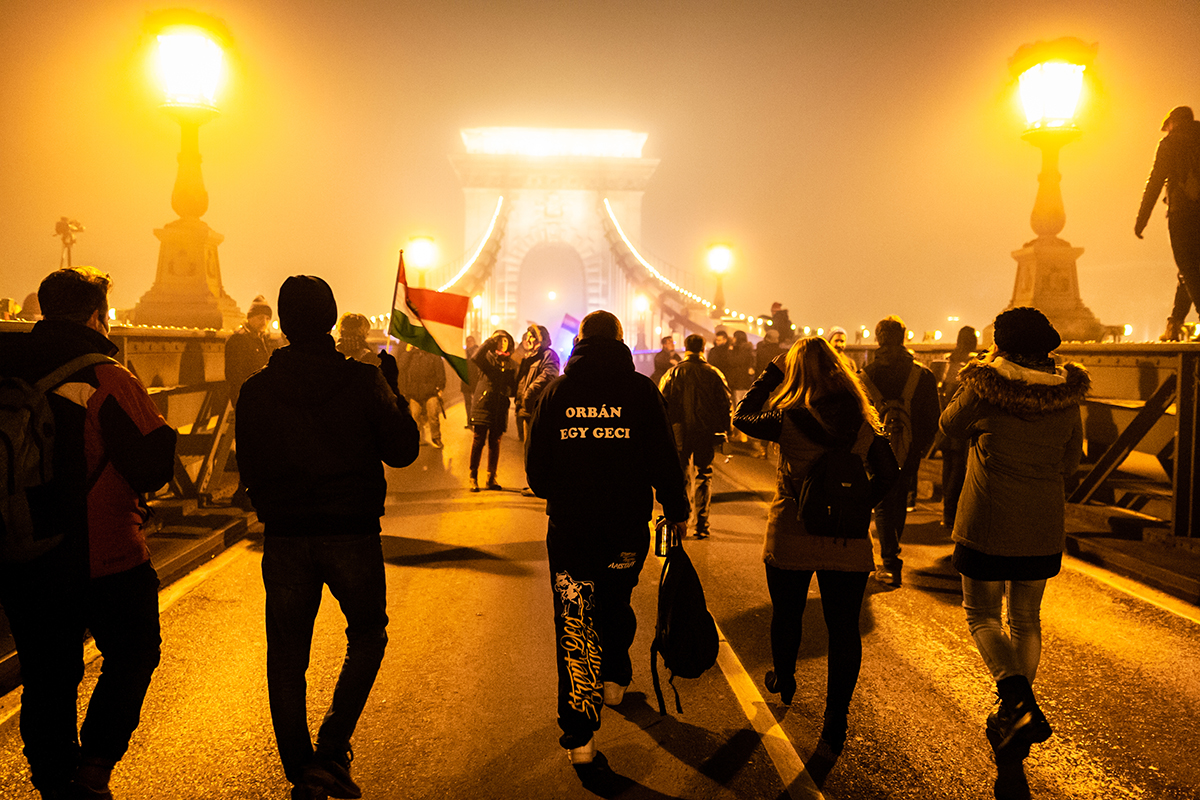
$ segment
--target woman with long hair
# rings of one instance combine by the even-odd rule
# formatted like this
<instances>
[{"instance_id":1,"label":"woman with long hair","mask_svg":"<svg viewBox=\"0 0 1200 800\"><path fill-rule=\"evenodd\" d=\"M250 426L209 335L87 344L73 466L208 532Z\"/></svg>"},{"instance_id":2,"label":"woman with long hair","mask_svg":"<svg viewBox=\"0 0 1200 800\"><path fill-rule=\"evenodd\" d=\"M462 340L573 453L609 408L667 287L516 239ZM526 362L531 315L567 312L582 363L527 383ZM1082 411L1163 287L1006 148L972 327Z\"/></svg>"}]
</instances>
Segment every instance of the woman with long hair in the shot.
<instances>
[{"instance_id":1,"label":"woman with long hair","mask_svg":"<svg viewBox=\"0 0 1200 800\"><path fill-rule=\"evenodd\" d=\"M507 427L510 399L515 394L517 368L512 359L514 345L512 337L507 331L497 330L479 348L471 360L479 369L480 374L472 400L470 422L474 432L469 465L470 492L479 492L478 472L485 441L488 447L488 475L485 488L489 490L502 489L496 478L500 448L500 440Z\"/></svg>"},{"instance_id":2,"label":"woman with long hair","mask_svg":"<svg viewBox=\"0 0 1200 800\"><path fill-rule=\"evenodd\" d=\"M870 511L898 477L899 469L887 440L878 435L881 421L848 361L838 355L825 340L817 337L800 339L765 368L735 411L734 425L751 436L780 444L776 494L768 513L763 557L772 605L771 642L774 669L766 673L765 686L789 706L796 689L795 668L802 635L803 615L812 575L816 573L829 640L826 701L822 739L836 755L846 741L848 708L858 679L862 653L859 618L867 579L873 568L872 546L868 534ZM844 536L831 536L825 531L810 530L801 516L798 490L826 453L848 450L860 459L871 482L857 514L863 521Z\"/></svg>"},{"instance_id":3,"label":"woman with long hair","mask_svg":"<svg viewBox=\"0 0 1200 800\"><path fill-rule=\"evenodd\" d=\"M1065 480L1076 471L1082 456L1083 433L1080 408L1091 386L1085 368L1074 363L1058 367L1051 354L1061 343L1059 335L1040 310L1021 306L1001 313L994 321L994 344L981 360L970 361L959 374L960 388L940 417L943 434L970 440L964 484L952 533L955 547L951 563L962 574L963 600L969 631L997 686L1000 707L987 718L986 731L1001 772L1008 765L1011 784L1005 790L998 779L995 796L1029 797L1020 763L1028 754L1030 745L1048 740L1053 729L1037 704L1032 688L1041 656L1040 608L1047 580L1059 573L1065 541ZM1007 596L1008 631L1002 623L1002 604Z\"/></svg>"}]
</instances>

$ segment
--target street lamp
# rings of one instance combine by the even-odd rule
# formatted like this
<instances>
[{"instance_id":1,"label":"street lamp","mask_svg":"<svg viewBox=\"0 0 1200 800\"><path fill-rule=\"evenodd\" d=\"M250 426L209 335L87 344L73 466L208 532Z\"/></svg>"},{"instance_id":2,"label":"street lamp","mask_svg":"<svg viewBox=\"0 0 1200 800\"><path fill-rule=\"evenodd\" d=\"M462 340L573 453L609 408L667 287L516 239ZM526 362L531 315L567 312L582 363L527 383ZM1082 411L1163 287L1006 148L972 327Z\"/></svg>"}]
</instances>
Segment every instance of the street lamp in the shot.
<instances>
[{"instance_id":1,"label":"street lamp","mask_svg":"<svg viewBox=\"0 0 1200 800\"><path fill-rule=\"evenodd\" d=\"M433 239L428 237L416 237L409 240L408 246L409 262L417 271L418 282L417 287L425 288L426 272L435 263L437 256L437 248Z\"/></svg>"},{"instance_id":2,"label":"street lamp","mask_svg":"<svg viewBox=\"0 0 1200 800\"><path fill-rule=\"evenodd\" d=\"M156 18L155 61L163 94L161 109L181 126L181 140L177 172L170 203L180 218L153 232L161 243L155 283L134 308L135 323L194 327L235 328L243 315L222 287L217 249L224 237L199 219L208 210L209 198L202 178L198 128L218 115L214 100L224 78L224 53L221 42L229 40L220 21L194 12L165 12Z\"/></svg>"},{"instance_id":3,"label":"street lamp","mask_svg":"<svg viewBox=\"0 0 1200 800\"><path fill-rule=\"evenodd\" d=\"M1019 262L1013 295L1008 307L1033 306L1043 311L1066 340L1084 341L1097 338L1102 328L1096 317L1083 303L1079 292L1076 260L1085 250L1057 237L1066 224L1058 167L1060 148L1082 135L1075 121L1083 92L1085 72L1095 59L1097 45L1068 37L1050 42L1039 42L1022 46L1009 60L1010 71L1017 80L1026 123L1022 138L1042 151L1042 168L1038 178L1039 186L1029 221L1036 237L1011 254Z\"/></svg>"},{"instance_id":4,"label":"street lamp","mask_svg":"<svg viewBox=\"0 0 1200 800\"><path fill-rule=\"evenodd\" d=\"M645 324L647 312L649 308L649 302L647 297L642 294L637 294L634 299L634 307L637 314L637 327L635 349L643 351L647 349L647 345L645 333Z\"/></svg>"},{"instance_id":5,"label":"street lamp","mask_svg":"<svg viewBox=\"0 0 1200 800\"><path fill-rule=\"evenodd\" d=\"M725 304L722 279L724 274L733 264L733 253L729 246L721 244L709 246L707 257L707 264L716 277L716 285L713 308L710 315L714 319L721 319Z\"/></svg>"}]
</instances>

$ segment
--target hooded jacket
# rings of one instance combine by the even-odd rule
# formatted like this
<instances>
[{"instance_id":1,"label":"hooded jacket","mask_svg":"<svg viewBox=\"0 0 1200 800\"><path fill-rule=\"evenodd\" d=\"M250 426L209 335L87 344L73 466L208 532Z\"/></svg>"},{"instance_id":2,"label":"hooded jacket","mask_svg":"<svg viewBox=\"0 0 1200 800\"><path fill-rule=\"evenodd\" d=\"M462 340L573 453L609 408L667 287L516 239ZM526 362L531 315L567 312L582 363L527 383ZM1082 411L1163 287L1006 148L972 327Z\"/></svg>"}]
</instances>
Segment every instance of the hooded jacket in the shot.
<instances>
[{"instance_id":1,"label":"hooded jacket","mask_svg":"<svg viewBox=\"0 0 1200 800\"><path fill-rule=\"evenodd\" d=\"M525 461L528 485L537 496L547 499L547 514L557 523L605 520L640 523L650 520L655 495L669 521L686 521L690 511L685 480L668 424L663 398L649 378L636 372L630 350L622 341L590 336L577 343L562 375L550 383L543 393L532 420Z\"/></svg>"},{"instance_id":2,"label":"hooded jacket","mask_svg":"<svg viewBox=\"0 0 1200 800\"><path fill-rule=\"evenodd\" d=\"M869 572L873 567L872 546L869 538L850 540L810 535L799 517L796 487L800 486L816 461L831 447L848 447L862 459L871 481L871 507L879 501L899 476L899 468L885 439L878 437L863 415L856 398L848 392L835 393L816 399L811 409L803 406L762 411L772 392L783 382L784 374L776 364L768 364L737 408L733 423L738 429L755 438L780 443L780 455L775 496L769 508L763 554L763 562L783 569Z\"/></svg>"},{"instance_id":3,"label":"hooded jacket","mask_svg":"<svg viewBox=\"0 0 1200 800\"><path fill-rule=\"evenodd\" d=\"M505 331L498 331L481 346L470 360L478 369L479 377L473 392L470 423L474 426L484 426L495 432L503 433L507 428L510 399L516 392L516 380L517 368L511 356L498 356L495 351L495 336L502 334L512 343L512 337Z\"/></svg>"},{"instance_id":4,"label":"hooded jacket","mask_svg":"<svg viewBox=\"0 0 1200 800\"><path fill-rule=\"evenodd\" d=\"M173 475L176 434L159 413L141 382L120 364L104 363L81 369L47 394L55 423L52 482L27 491L36 535L64 534L67 547L85 545L92 578L124 572L150 559L141 525L144 520L139 494L160 489ZM64 320L41 320L29 334L20 334L21 345L10 347L8 338L0 362L0 375L22 377L31 384L76 357L92 352L114 357L119 349L104 335L84 325Z\"/></svg>"},{"instance_id":5,"label":"hooded jacket","mask_svg":"<svg viewBox=\"0 0 1200 800\"><path fill-rule=\"evenodd\" d=\"M395 468L409 465L419 453L420 432L402 400L399 404L379 368L350 359L336 350L332 336L323 335L274 351L266 367L248 378L237 403L236 436L240 474L255 508L269 532L296 535L379 532L387 486L381 461Z\"/></svg>"},{"instance_id":6,"label":"hooded jacket","mask_svg":"<svg viewBox=\"0 0 1200 800\"><path fill-rule=\"evenodd\" d=\"M1179 124L1160 141L1152 169L1146 183L1135 227L1139 233L1145 228L1165 182L1168 208L1168 216L1184 213L1200 216L1200 197L1189 197L1184 189L1190 171L1194 168L1199 172L1196 177L1200 181L1200 121L1192 121Z\"/></svg>"},{"instance_id":7,"label":"hooded jacket","mask_svg":"<svg viewBox=\"0 0 1200 800\"><path fill-rule=\"evenodd\" d=\"M518 416L527 418L531 417L541 395L545 389L560 373L560 361L557 353L550 348L549 335L545 328L541 328L542 341L537 352L525 356L518 369L516 397L515 403Z\"/></svg>"},{"instance_id":8,"label":"hooded jacket","mask_svg":"<svg viewBox=\"0 0 1200 800\"><path fill-rule=\"evenodd\" d=\"M1022 367L1001 357L988 364L974 360L959 373L960 389L941 416L941 429L947 436L971 439L966 476L951 538L975 551L996 556L1045 556L1060 553L1065 545L1065 478L1075 472L1082 456L1083 433L1080 408L1090 388L1090 379L1083 366L1068 363L1052 374Z\"/></svg>"}]
</instances>

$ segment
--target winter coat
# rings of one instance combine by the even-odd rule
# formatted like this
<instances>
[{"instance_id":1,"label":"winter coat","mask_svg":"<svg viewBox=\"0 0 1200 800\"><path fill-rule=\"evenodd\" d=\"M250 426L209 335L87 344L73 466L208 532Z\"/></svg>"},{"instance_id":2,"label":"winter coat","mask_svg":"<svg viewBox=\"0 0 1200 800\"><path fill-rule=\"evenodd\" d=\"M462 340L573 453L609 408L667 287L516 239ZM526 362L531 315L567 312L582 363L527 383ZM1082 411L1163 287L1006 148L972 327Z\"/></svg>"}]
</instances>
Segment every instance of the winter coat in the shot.
<instances>
[{"instance_id":1,"label":"winter coat","mask_svg":"<svg viewBox=\"0 0 1200 800\"><path fill-rule=\"evenodd\" d=\"M541 395L550 382L560 374L560 361L558 355L546 342L538 352L527 355L518 368L516 398L515 402L517 417L531 418Z\"/></svg>"},{"instance_id":2,"label":"winter coat","mask_svg":"<svg viewBox=\"0 0 1200 800\"><path fill-rule=\"evenodd\" d=\"M446 387L446 375L444 363L441 357L415 347L409 354L406 366L406 390L408 399L424 404L427 400L438 395Z\"/></svg>"},{"instance_id":3,"label":"winter coat","mask_svg":"<svg viewBox=\"0 0 1200 800\"><path fill-rule=\"evenodd\" d=\"M650 377L653 382L657 385L661 382L662 377L676 364L681 360L682 354L677 350L666 350L664 349L657 352L654 357L654 370Z\"/></svg>"},{"instance_id":4,"label":"winter coat","mask_svg":"<svg viewBox=\"0 0 1200 800\"><path fill-rule=\"evenodd\" d=\"M264 367L267 363L272 350L268 335L254 332L243 324L227 340L225 346L225 376L231 401L236 404L238 393L242 385L249 376Z\"/></svg>"},{"instance_id":5,"label":"winter coat","mask_svg":"<svg viewBox=\"0 0 1200 800\"><path fill-rule=\"evenodd\" d=\"M815 461L832 446L844 447L852 442L851 451L862 458L871 482L870 507L876 505L899 476L899 469L885 439L876 435L870 424L864 419L856 398L847 391L816 399L812 408L796 406L785 410L779 408L763 411L769 396L783 381L783 371L771 363L755 382L735 412L734 426L753 437L780 443L780 455L775 496L769 509L763 553L763 562L782 569L869 572L874 568L870 537L850 540L810 535L800 518L796 493Z\"/></svg>"},{"instance_id":6,"label":"winter coat","mask_svg":"<svg viewBox=\"0 0 1200 800\"><path fill-rule=\"evenodd\" d=\"M495 432L503 433L507 428L510 400L516 393L516 380L517 368L510 356L498 357L492 344L484 343L470 360L479 368L479 378L473 393L470 422L472 426L484 426Z\"/></svg>"},{"instance_id":7,"label":"winter coat","mask_svg":"<svg viewBox=\"0 0 1200 800\"><path fill-rule=\"evenodd\" d=\"M669 521L687 521L690 511L685 479L668 424L663 398L648 377L636 372L629 348L622 341L592 336L578 342L561 375L549 384L535 409L527 442L525 466L528 484L536 495L547 500L547 514L557 523L608 521L646 523L651 517L655 495Z\"/></svg>"},{"instance_id":8,"label":"winter coat","mask_svg":"<svg viewBox=\"0 0 1200 800\"><path fill-rule=\"evenodd\" d=\"M159 489L173 477L176 433L161 416L141 382L124 367L112 362L82 368L48 393L48 401L54 420L53 479L46 485L27 490L35 537L64 535L63 545L80 554L79 568L90 561L88 574L95 578L127 571L147 561L150 556L141 527L144 517L139 494ZM40 320L31 332L12 337L21 344L10 347L8 337L0 354L0 375L22 378L32 384L74 358L91 353L114 356L119 350L105 335L81 324L62 320Z\"/></svg>"},{"instance_id":9,"label":"winter coat","mask_svg":"<svg viewBox=\"0 0 1200 800\"><path fill-rule=\"evenodd\" d=\"M754 346L748 342L735 342L730 354L729 369L725 374L729 387L733 391L744 391L749 389L755 377L755 365L756 361Z\"/></svg>"},{"instance_id":10,"label":"winter coat","mask_svg":"<svg viewBox=\"0 0 1200 800\"><path fill-rule=\"evenodd\" d=\"M237 405L236 436L240 473L258 515L272 534L311 535L379 532L387 486L381 461L395 468L412 464L419 452L420 434L405 402L394 395L379 368L347 358L336 350L332 336L326 335L274 351L267 366L245 382Z\"/></svg>"},{"instance_id":11,"label":"winter coat","mask_svg":"<svg viewBox=\"0 0 1200 800\"><path fill-rule=\"evenodd\" d=\"M1075 472L1081 459L1083 434L1080 408L1090 387L1090 379L1084 367L1069 363L1053 374L1027 369L1000 357L990 364L971 362L958 375L962 386L941 416L941 429L947 436L970 438L966 477L952 533L953 540L984 554L1000 556L1044 556L1060 553L1064 546L1065 478Z\"/></svg>"},{"instance_id":12,"label":"winter coat","mask_svg":"<svg viewBox=\"0 0 1200 800\"><path fill-rule=\"evenodd\" d=\"M771 342L764 340L758 343L755 349L755 367L756 377L761 376L770 362L786 351L776 342Z\"/></svg>"},{"instance_id":13,"label":"winter coat","mask_svg":"<svg viewBox=\"0 0 1200 800\"><path fill-rule=\"evenodd\" d=\"M733 348L731 342L721 346L715 345L708 350L707 357L707 362L713 367L719 370L728 381L729 372L733 369Z\"/></svg>"},{"instance_id":14,"label":"winter coat","mask_svg":"<svg viewBox=\"0 0 1200 800\"><path fill-rule=\"evenodd\" d=\"M1189 173L1194 167L1200 171L1200 120L1179 124L1160 141L1151 173L1147 180L1138 214L1135 230L1140 233L1146 226L1165 182L1168 208L1168 216L1183 214L1200 220L1200 197L1189 197L1185 189Z\"/></svg>"},{"instance_id":15,"label":"winter coat","mask_svg":"<svg viewBox=\"0 0 1200 800\"><path fill-rule=\"evenodd\" d=\"M660 388L667 405L669 421L678 446L712 440L714 434L727 432L730 426L731 396L725 377L716 369L707 363L699 353L687 352L683 361L671 369L661 381Z\"/></svg>"},{"instance_id":16,"label":"winter coat","mask_svg":"<svg viewBox=\"0 0 1200 800\"><path fill-rule=\"evenodd\" d=\"M910 419L912 430L912 439L905 463L900 465L908 474L918 469L921 458L928 452L936 437L941 409L938 392L937 379L929 368L916 361L912 352L901 346L880 346L874 353L873 360L862 368L861 372L866 374L885 400L897 399L901 397L911 369L915 368L921 371L910 407Z\"/></svg>"}]
</instances>

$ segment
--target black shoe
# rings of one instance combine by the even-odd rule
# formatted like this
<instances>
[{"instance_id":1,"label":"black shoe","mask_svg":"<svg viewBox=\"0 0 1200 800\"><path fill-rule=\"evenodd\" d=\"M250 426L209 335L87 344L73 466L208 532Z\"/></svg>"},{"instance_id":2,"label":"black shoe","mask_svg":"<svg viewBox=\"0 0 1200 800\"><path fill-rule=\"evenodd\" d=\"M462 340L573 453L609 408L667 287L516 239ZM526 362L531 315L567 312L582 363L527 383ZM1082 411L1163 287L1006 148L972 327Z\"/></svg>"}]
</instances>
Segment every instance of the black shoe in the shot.
<instances>
[{"instance_id":1,"label":"black shoe","mask_svg":"<svg viewBox=\"0 0 1200 800\"><path fill-rule=\"evenodd\" d=\"M764 678L764 685L770 692L780 694L780 699L783 705L790 706L797 688L794 676L786 678L781 678L772 670L767 672Z\"/></svg>"},{"instance_id":2,"label":"black shoe","mask_svg":"<svg viewBox=\"0 0 1200 800\"><path fill-rule=\"evenodd\" d=\"M836 755L840 755L844 748L848 731L848 720L846 714L830 713L827 709L824 719L820 739L827 744L830 750Z\"/></svg>"},{"instance_id":3,"label":"black shoe","mask_svg":"<svg viewBox=\"0 0 1200 800\"><path fill-rule=\"evenodd\" d=\"M873 576L876 581L885 585L897 588L902 585L902 577L901 568L897 567L893 568L885 567L881 567L876 569Z\"/></svg>"},{"instance_id":4,"label":"black shoe","mask_svg":"<svg viewBox=\"0 0 1200 800\"><path fill-rule=\"evenodd\" d=\"M486 490L493 491L499 491L503 487L499 484L494 475L489 475L485 487Z\"/></svg>"},{"instance_id":5,"label":"black shoe","mask_svg":"<svg viewBox=\"0 0 1200 800\"><path fill-rule=\"evenodd\" d=\"M695 539L707 539L709 536L709 530L696 530L693 535Z\"/></svg>"},{"instance_id":6,"label":"black shoe","mask_svg":"<svg viewBox=\"0 0 1200 800\"><path fill-rule=\"evenodd\" d=\"M314 783L320 783L330 797L356 800L362 796L361 788L352 780L350 773L350 764L353 759L353 751L347 751L342 757L319 754L315 763L305 769L305 780Z\"/></svg>"},{"instance_id":7,"label":"black shoe","mask_svg":"<svg viewBox=\"0 0 1200 800\"><path fill-rule=\"evenodd\" d=\"M1030 692L1029 696L1016 703L1002 700L997 710L988 715L986 733L997 759L997 763L1023 759L1027 754L1030 745L1047 741L1054 731Z\"/></svg>"}]
</instances>

